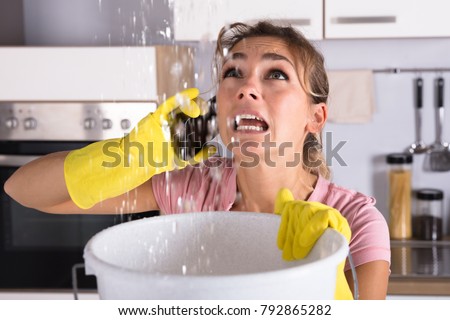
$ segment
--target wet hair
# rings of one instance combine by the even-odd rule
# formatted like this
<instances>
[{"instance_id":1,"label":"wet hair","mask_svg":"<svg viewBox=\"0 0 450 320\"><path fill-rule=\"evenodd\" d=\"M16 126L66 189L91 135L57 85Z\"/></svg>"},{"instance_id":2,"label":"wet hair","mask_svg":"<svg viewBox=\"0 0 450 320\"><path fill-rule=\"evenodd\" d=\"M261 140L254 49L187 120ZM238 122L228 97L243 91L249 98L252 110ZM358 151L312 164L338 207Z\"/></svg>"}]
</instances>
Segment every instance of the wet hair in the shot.
<instances>
[{"instance_id":1,"label":"wet hair","mask_svg":"<svg viewBox=\"0 0 450 320\"><path fill-rule=\"evenodd\" d=\"M325 69L323 55L298 31L289 25L285 26L277 25L269 21L260 21L252 25L239 22L223 27L219 33L217 43L214 59L214 64L216 75L216 81L220 82L220 70L222 69L224 59L229 52L237 43L246 38L267 36L277 38L285 42L292 53L297 59L295 63L299 76L300 83L310 99L311 104L326 103L328 98L329 88L327 75ZM322 132L316 134L312 133L308 133L303 148L303 166L306 170L329 179L330 174L330 170L326 163L322 150Z\"/></svg>"}]
</instances>

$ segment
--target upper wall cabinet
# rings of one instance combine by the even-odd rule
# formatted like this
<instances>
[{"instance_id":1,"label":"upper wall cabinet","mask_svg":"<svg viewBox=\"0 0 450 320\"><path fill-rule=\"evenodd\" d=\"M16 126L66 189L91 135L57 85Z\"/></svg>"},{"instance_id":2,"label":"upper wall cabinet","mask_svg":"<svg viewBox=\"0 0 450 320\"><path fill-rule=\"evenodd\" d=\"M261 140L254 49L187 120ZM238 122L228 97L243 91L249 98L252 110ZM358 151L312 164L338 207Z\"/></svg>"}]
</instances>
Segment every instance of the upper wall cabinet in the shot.
<instances>
[{"instance_id":1,"label":"upper wall cabinet","mask_svg":"<svg viewBox=\"0 0 450 320\"><path fill-rule=\"evenodd\" d=\"M372 1L350 0L325 0L325 38L330 39L359 38L396 38L419 37L446 37L450 36L450 24L448 6L448 0L380 0Z\"/></svg>"},{"instance_id":2,"label":"upper wall cabinet","mask_svg":"<svg viewBox=\"0 0 450 320\"><path fill-rule=\"evenodd\" d=\"M218 33L223 26L235 22L253 22L257 20L266 19L288 23L297 28L304 33L307 38L314 40L322 39L323 35L323 0L283 0L271 1L249 0L228 0L224 1L212 0L174 0L174 36L176 41L199 41L203 40L207 41L216 40Z\"/></svg>"}]
</instances>

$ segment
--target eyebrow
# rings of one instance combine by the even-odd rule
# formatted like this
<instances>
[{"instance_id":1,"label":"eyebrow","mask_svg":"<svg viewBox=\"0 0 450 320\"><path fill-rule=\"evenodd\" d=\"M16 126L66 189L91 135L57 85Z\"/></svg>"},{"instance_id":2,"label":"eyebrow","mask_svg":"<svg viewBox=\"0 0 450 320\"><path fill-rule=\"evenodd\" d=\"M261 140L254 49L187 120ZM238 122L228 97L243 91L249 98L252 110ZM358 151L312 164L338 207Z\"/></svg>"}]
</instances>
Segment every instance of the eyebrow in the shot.
<instances>
[{"instance_id":1,"label":"eyebrow","mask_svg":"<svg viewBox=\"0 0 450 320\"><path fill-rule=\"evenodd\" d=\"M263 54L262 59L265 60L276 60L274 61L280 60L288 62L291 65L295 68L294 64L287 58L285 56L270 52L268 53ZM228 62L230 60L239 60L239 59L243 60L247 60L248 57L247 54L240 52L235 52L237 53L233 53L229 56L224 58L224 64Z\"/></svg>"}]
</instances>

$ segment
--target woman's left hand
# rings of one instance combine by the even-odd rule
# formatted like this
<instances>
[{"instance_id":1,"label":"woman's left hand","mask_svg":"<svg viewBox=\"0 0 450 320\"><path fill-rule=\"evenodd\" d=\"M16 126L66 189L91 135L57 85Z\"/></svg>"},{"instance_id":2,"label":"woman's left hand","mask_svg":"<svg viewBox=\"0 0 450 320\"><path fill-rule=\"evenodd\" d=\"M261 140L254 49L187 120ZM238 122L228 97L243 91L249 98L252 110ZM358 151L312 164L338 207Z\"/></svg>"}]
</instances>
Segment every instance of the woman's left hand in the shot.
<instances>
[{"instance_id":1,"label":"woman's left hand","mask_svg":"<svg viewBox=\"0 0 450 320\"><path fill-rule=\"evenodd\" d=\"M281 189L277 196L275 207L275 213L281 215L281 222L279 230L277 242L279 249L283 251L282 255L285 260L301 259L307 256L317 241L327 228L332 228L343 234L347 241L350 241L351 235L351 231L347 221L338 210L321 203L295 200L290 190L286 189ZM353 299L352 293L349 287L344 274L345 260L338 265L335 295L335 299Z\"/></svg>"}]
</instances>

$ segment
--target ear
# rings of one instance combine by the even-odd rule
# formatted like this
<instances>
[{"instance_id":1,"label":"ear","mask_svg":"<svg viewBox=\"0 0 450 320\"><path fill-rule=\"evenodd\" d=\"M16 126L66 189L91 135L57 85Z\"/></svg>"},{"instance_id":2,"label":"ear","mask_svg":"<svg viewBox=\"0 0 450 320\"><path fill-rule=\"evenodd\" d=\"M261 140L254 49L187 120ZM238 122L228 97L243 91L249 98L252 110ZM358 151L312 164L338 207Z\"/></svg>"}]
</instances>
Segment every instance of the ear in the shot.
<instances>
[{"instance_id":1,"label":"ear","mask_svg":"<svg viewBox=\"0 0 450 320\"><path fill-rule=\"evenodd\" d=\"M324 103L321 103L317 104L313 104L311 107L311 113L310 120L307 125L307 130L312 133L317 133L321 131L325 124L327 119L327 105Z\"/></svg>"}]
</instances>

